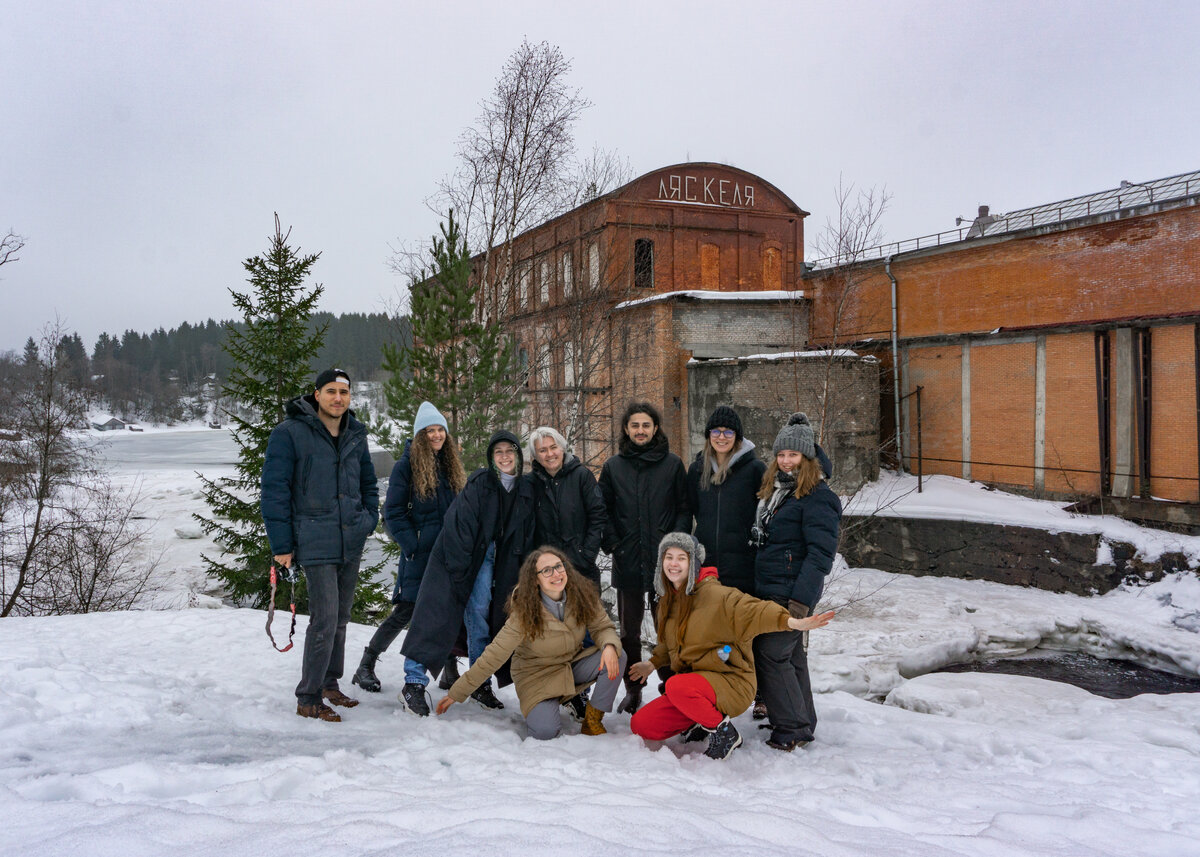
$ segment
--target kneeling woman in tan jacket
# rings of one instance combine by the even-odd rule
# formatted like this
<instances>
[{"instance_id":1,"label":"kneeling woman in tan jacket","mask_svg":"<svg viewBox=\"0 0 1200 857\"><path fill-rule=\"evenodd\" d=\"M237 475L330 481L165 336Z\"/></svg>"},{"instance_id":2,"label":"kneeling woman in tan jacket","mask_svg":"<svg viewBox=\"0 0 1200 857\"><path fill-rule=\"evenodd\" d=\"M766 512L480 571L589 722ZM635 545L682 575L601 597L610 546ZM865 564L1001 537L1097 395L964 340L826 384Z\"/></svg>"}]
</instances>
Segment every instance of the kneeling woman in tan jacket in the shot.
<instances>
[{"instance_id":1,"label":"kneeling woman in tan jacket","mask_svg":"<svg viewBox=\"0 0 1200 857\"><path fill-rule=\"evenodd\" d=\"M567 705L572 714L584 722L582 734L603 735L602 714L611 710L626 662L614 625L603 608L594 585L573 569L564 552L545 546L532 551L525 560L507 606L508 620L469 670L454 683L435 709L440 716L455 702L462 702L512 656L511 674L530 736L543 741L561 734L560 705ZM591 702L584 705L578 694L595 681ZM589 633L595 644L584 647L585 634Z\"/></svg>"},{"instance_id":2,"label":"kneeling woman in tan jacket","mask_svg":"<svg viewBox=\"0 0 1200 857\"><path fill-rule=\"evenodd\" d=\"M675 674L666 680L665 693L641 708L631 719L631 731L646 739L661 740L683 732L685 741L709 738L706 755L722 760L743 742L730 718L743 712L753 701L757 689L751 641L759 634L784 630L804 631L825 626L835 614L829 612L801 619L790 617L787 609L773 602L760 600L718 582L716 568L700 568L705 548L691 535L679 532L666 534L659 545L659 564L655 582L659 597L657 621L658 642L650 659L630 666L629 676L643 682L655 669L669 665Z\"/></svg>"}]
</instances>

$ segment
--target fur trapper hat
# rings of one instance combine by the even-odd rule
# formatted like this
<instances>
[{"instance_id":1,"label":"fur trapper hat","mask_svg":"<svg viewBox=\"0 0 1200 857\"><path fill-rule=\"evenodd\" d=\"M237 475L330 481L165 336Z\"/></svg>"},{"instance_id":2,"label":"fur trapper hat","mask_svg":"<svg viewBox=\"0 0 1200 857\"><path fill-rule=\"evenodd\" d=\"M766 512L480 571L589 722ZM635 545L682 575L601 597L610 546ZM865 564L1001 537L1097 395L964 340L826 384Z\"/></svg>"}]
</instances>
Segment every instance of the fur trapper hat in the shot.
<instances>
[{"instance_id":1,"label":"fur trapper hat","mask_svg":"<svg viewBox=\"0 0 1200 857\"><path fill-rule=\"evenodd\" d=\"M797 412L792 415L785 426L779 432L772 447L773 455L783 450L793 450L801 453L805 458L812 459L816 458L815 445L815 434L806 414Z\"/></svg>"},{"instance_id":2,"label":"fur trapper hat","mask_svg":"<svg viewBox=\"0 0 1200 857\"><path fill-rule=\"evenodd\" d=\"M705 556L705 550L702 544L690 534L682 532L672 532L664 536L659 543L657 572L655 576L655 591L661 598L665 593L664 575L662 571L664 555L668 548L677 548L685 551L690 556L689 575L685 590L686 594L692 594L697 580L701 564Z\"/></svg>"}]
</instances>

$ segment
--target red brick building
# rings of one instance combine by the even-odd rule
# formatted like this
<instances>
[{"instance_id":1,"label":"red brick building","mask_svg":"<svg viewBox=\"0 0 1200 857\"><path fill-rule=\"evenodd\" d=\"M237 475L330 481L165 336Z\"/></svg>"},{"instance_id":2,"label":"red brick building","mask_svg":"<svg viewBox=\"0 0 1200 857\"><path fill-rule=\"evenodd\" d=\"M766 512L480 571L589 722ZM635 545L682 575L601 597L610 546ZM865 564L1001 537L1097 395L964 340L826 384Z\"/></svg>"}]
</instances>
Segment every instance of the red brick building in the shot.
<instances>
[{"instance_id":1,"label":"red brick building","mask_svg":"<svg viewBox=\"0 0 1200 857\"><path fill-rule=\"evenodd\" d=\"M526 232L513 242L512 252L491 254L510 271L484 298L483 312L500 320L514 336L528 377L528 404L524 430L543 423L561 428L583 460L597 464L614 451L620 414L628 400L643 399L660 405L673 449L687 455L687 361L694 356L720 356L790 348L807 337L806 309L788 290L797 290L803 268L803 211L776 187L758 176L717 163L687 163L659 169ZM749 296L762 323L738 329Z\"/></svg>"},{"instance_id":2,"label":"red brick building","mask_svg":"<svg viewBox=\"0 0 1200 857\"><path fill-rule=\"evenodd\" d=\"M811 338L878 350L891 374L891 321L894 292L899 385L902 395L903 454L907 467L916 469L916 388L921 387L922 469L1025 489L1040 495L1117 498L1116 508L1148 517L1164 515L1120 498L1159 499L1193 504L1200 501L1200 421L1200 176L1198 172L1137 184L994 217L985 213L964 230L873 249L869 262L814 269L804 281L813 301ZM894 399L887 394L882 408L886 436L892 434ZM849 292L848 311L835 326L833 307Z\"/></svg>"}]
</instances>

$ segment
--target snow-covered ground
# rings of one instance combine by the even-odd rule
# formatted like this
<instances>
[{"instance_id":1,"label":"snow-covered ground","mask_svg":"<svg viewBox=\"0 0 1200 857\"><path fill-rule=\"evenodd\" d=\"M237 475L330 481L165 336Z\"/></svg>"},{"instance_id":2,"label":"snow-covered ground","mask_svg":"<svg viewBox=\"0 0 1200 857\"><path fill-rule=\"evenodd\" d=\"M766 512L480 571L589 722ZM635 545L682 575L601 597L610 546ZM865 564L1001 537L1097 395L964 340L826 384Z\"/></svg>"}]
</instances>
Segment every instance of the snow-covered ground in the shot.
<instances>
[{"instance_id":1,"label":"snow-covered ground","mask_svg":"<svg viewBox=\"0 0 1200 857\"><path fill-rule=\"evenodd\" d=\"M392 651L379 662L384 688L332 725L295 717L292 692L299 673L299 651L276 654L265 639L263 612L222 607L200 572L199 553L212 545L189 536L190 512L200 508L194 468L216 476L222 464L179 456L177 468L122 468L117 478L140 481L166 568L159 611L0 621L0 855L300 854L340 847L350 854L541 854L1070 855L1200 855L1200 693L1107 700L1070 686L1014 676L924 673L945 663L1040 646L1093 652L1200 676L1200 580L1192 573L1090 599L986 583L837 568L825 600L841 612L830 628L813 633L811 658L820 722L817 742L790 755L768 749L748 714L736 719L747 743L723 763L704 758L699 745L648 745L629 733L628 716L609 715L607 736L587 738L565 720L565 737L545 744L526 740L511 688L500 690L505 712L456 705L444 718L417 719L398 710L401 658ZM949 479L919 495L924 506L961 507L975 487ZM990 520L1003 520L1029 501L983 491L996 501ZM351 626L348 669L373 629Z\"/></svg>"}]
</instances>

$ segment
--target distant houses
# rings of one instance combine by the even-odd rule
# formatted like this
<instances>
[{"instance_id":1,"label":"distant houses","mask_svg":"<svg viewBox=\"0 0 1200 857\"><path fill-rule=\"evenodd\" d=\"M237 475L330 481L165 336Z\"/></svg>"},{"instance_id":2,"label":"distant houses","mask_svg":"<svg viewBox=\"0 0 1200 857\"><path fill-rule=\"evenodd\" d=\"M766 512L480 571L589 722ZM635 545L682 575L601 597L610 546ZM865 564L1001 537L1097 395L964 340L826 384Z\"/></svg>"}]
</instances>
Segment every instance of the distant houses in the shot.
<instances>
[{"instance_id":1,"label":"distant houses","mask_svg":"<svg viewBox=\"0 0 1200 857\"><path fill-rule=\"evenodd\" d=\"M101 414L94 418L90 424L92 428L98 431L110 431L119 430L142 431L141 427L136 423L125 421L119 418Z\"/></svg>"}]
</instances>

